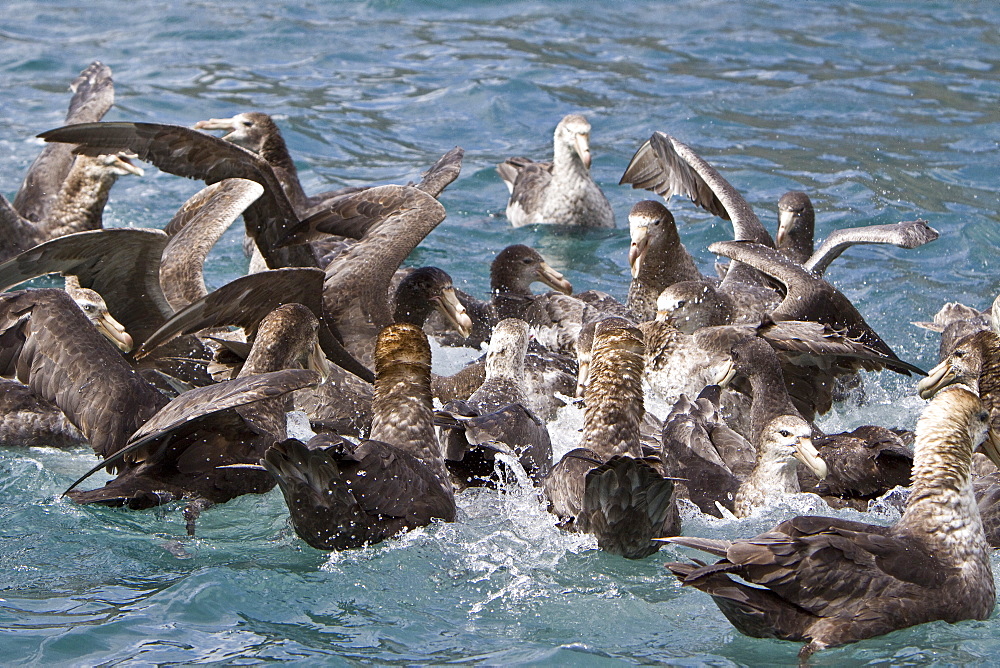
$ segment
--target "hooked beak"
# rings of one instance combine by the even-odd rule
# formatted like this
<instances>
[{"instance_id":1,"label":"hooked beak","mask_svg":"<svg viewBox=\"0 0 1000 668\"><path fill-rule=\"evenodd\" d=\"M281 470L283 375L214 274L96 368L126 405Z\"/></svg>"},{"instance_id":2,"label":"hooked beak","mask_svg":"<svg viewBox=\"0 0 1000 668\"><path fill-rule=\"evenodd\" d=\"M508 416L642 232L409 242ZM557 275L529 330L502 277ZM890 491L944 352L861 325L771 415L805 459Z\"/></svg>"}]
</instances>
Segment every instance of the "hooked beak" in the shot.
<instances>
[{"instance_id":1,"label":"hooked beak","mask_svg":"<svg viewBox=\"0 0 1000 668\"><path fill-rule=\"evenodd\" d=\"M981 450L996 466L1000 467L1000 434L991 426L988 430L987 436L981 446ZM993 420L993 414L997 411L991 411L991 423Z\"/></svg>"},{"instance_id":2,"label":"hooked beak","mask_svg":"<svg viewBox=\"0 0 1000 668\"><path fill-rule=\"evenodd\" d=\"M590 367L590 360L588 359L578 361L578 378L576 388L575 396L579 398L583 398L589 381Z\"/></svg>"},{"instance_id":3,"label":"hooked beak","mask_svg":"<svg viewBox=\"0 0 1000 668\"><path fill-rule=\"evenodd\" d=\"M713 375L713 384L720 386L722 388L726 388L736 375L736 370L734 361L730 358L725 361L712 367Z\"/></svg>"},{"instance_id":4,"label":"hooked beak","mask_svg":"<svg viewBox=\"0 0 1000 668\"><path fill-rule=\"evenodd\" d=\"M430 297L436 308L464 339L471 334L473 323L464 306L458 299L453 286L443 290L440 296Z\"/></svg>"},{"instance_id":5,"label":"hooked beak","mask_svg":"<svg viewBox=\"0 0 1000 668\"><path fill-rule=\"evenodd\" d=\"M228 132L229 134L223 136L222 139L227 140L232 133L236 131L236 125L233 117L226 119L210 119L197 122L193 127L193 129L218 131L219 130Z\"/></svg>"},{"instance_id":6,"label":"hooked beak","mask_svg":"<svg viewBox=\"0 0 1000 668\"><path fill-rule=\"evenodd\" d=\"M917 385L917 389L919 396L923 399L929 399L935 395L938 391L955 381L959 375L950 365L946 359L929 371L927 376L920 381Z\"/></svg>"},{"instance_id":7,"label":"hooked beak","mask_svg":"<svg viewBox=\"0 0 1000 668\"><path fill-rule=\"evenodd\" d=\"M795 458L805 465L820 479L825 479L828 473L828 468L826 462L820 457L818 452L809 437L800 437L796 445Z\"/></svg>"},{"instance_id":8,"label":"hooked beak","mask_svg":"<svg viewBox=\"0 0 1000 668\"><path fill-rule=\"evenodd\" d=\"M647 225L636 225L631 227L631 243L628 255L628 259L631 269L631 274L633 278L637 277L649 242Z\"/></svg>"},{"instance_id":9,"label":"hooked beak","mask_svg":"<svg viewBox=\"0 0 1000 668\"><path fill-rule=\"evenodd\" d=\"M572 285L562 274L551 267L546 262L541 262L538 267L537 272L537 280L547 285L555 290L567 295L571 295L573 290Z\"/></svg>"},{"instance_id":10,"label":"hooked beak","mask_svg":"<svg viewBox=\"0 0 1000 668\"><path fill-rule=\"evenodd\" d=\"M589 147L589 134L577 134L575 137L574 146L577 153L581 159L585 167L589 169L591 162L591 155Z\"/></svg>"},{"instance_id":11,"label":"hooked beak","mask_svg":"<svg viewBox=\"0 0 1000 668\"><path fill-rule=\"evenodd\" d=\"M333 364L330 362L317 339L310 350L308 356L306 365L307 369L317 372L320 377L319 385L325 383L332 373Z\"/></svg>"},{"instance_id":12,"label":"hooked beak","mask_svg":"<svg viewBox=\"0 0 1000 668\"><path fill-rule=\"evenodd\" d=\"M134 343L132 338L121 324L109 314L106 313L99 316L95 322L98 331L111 341L118 349L125 353L129 353L133 349Z\"/></svg>"},{"instance_id":13,"label":"hooked beak","mask_svg":"<svg viewBox=\"0 0 1000 668\"><path fill-rule=\"evenodd\" d=\"M131 161L138 158L138 155L134 153L126 151L116 153L117 165L120 169L126 172L140 177L144 175L144 170Z\"/></svg>"},{"instance_id":14,"label":"hooked beak","mask_svg":"<svg viewBox=\"0 0 1000 668\"><path fill-rule=\"evenodd\" d=\"M788 232L792 225L796 217L795 213L791 211L779 211L779 225L775 240L777 246L781 246L788 236Z\"/></svg>"}]
</instances>

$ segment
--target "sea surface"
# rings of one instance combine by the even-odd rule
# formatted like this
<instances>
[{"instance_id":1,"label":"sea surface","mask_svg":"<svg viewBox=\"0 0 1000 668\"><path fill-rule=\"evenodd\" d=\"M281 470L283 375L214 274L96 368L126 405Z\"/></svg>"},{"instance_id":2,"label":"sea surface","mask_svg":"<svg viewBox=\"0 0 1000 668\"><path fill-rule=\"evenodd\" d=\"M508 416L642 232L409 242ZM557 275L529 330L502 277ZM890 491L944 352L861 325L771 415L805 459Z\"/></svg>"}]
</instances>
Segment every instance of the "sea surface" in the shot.
<instances>
[{"instance_id":1,"label":"sea surface","mask_svg":"<svg viewBox=\"0 0 1000 668\"><path fill-rule=\"evenodd\" d=\"M837 260L827 274L902 357L927 369L936 364L938 337L909 323L929 319L948 300L986 309L998 292L1000 89L1000 5L992 2L785 2L677 1L418 2L46 1L7 0L0 19L0 192L11 199L41 145L34 135L63 123L70 81L95 58L113 67L118 102L105 119L185 124L257 109L275 115L310 193L342 186L411 181L456 144L466 149L462 175L441 197L449 216L409 258L413 266L437 264L473 295L487 296L489 261L508 243L532 244L580 290L596 288L624 298L629 280L627 213L633 203L655 195L616 185L635 150L657 129L679 137L716 166L774 230L777 200L786 190L807 190L817 210L817 239L838 228L925 218L942 236L924 248L856 247ZM432 526L367 549L332 554L309 548L291 531L280 492L241 498L206 512L190 540L178 505L140 512L76 506L60 496L69 483L96 461L90 451L0 448L0 665L301 664L479 664L605 665L651 663L699 666L794 664L798 644L742 637L732 629L706 595L679 587L662 565L689 554L671 547L638 562L599 552L590 537L562 533L530 490L475 490L459 494L459 522ZM511 227L503 215L507 193L493 167L512 154L548 160L555 123L575 111L592 122L593 173L614 206L619 228L600 232ZM815 655L814 665L957 665L994 663L1000 655L1000 618L987 621L925 625ZM121 178L104 213L107 226L161 227L201 184L147 168L146 176ZM820 422L830 432L869 423L912 428L922 407L911 378L887 373L867 375L868 403L835 410ZM804 495L741 522L685 515L685 533L718 537L752 536L792 514L833 511ZM714 260L706 245L731 237L731 227L685 201L671 202L684 241L707 271ZM218 287L247 270L236 225L213 252L206 270L209 287ZM558 453L576 445L580 411L567 407L551 425ZM464 358L444 349L435 362L443 368ZM891 523L892 511L870 517Z\"/></svg>"}]
</instances>

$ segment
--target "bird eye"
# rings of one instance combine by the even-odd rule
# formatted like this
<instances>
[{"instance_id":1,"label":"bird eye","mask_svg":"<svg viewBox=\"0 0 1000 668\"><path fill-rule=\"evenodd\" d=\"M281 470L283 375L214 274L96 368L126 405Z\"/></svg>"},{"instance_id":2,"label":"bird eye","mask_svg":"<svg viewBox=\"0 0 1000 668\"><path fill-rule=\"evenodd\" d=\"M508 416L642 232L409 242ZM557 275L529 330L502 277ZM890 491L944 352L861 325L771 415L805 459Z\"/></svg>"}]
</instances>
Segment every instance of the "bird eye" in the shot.
<instances>
[{"instance_id":1,"label":"bird eye","mask_svg":"<svg viewBox=\"0 0 1000 668\"><path fill-rule=\"evenodd\" d=\"M984 410L984 411L979 412L976 417L978 421L985 422L988 420L989 416L988 412Z\"/></svg>"},{"instance_id":2,"label":"bird eye","mask_svg":"<svg viewBox=\"0 0 1000 668\"><path fill-rule=\"evenodd\" d=\"M957 358L961 358L965 356L965 351L961 350L956 350L953 354L953 356Z\"/></svg>"},{"instance_id":3,"label":"bird eye","mask_svg":"<svg viewBox=\"0 0 1000 668\"><path fill-rule=\"evenodd\" d=\"M686 305L686 300L679 300L676 305L677 308L680 308Z\"/></svg>"},{"instance_id":4,"label":"bird eye","mask_svg":"<svg viewBox=\"0 0 1000 668\"><path fill-rule=\"evenodd\" d=\"M253 121L248 120L244 120L243 122L243 126L246 127L252 127L253 125Z\"/></svg>"},{"instance_id":5,"label":"bird eye","mask_svg":"<svg viewBox=\"0 0 1000 668\"><path fill-rule=\"evenodd\" d=\"M785 438L789 437L793 434L787 430L783 429L779 431L779 435Z\"/></svg>"},{"instance_id":6,"label":"bird eye","mask_svg":"<svg viewBox=\"0 0 1000 668\"><path fill-rule=\"evenodd\" d=\"M522 261L523 264L527 265L532 263L533 262L532 258L523 258Z\"/></svg>"}]
</instances>

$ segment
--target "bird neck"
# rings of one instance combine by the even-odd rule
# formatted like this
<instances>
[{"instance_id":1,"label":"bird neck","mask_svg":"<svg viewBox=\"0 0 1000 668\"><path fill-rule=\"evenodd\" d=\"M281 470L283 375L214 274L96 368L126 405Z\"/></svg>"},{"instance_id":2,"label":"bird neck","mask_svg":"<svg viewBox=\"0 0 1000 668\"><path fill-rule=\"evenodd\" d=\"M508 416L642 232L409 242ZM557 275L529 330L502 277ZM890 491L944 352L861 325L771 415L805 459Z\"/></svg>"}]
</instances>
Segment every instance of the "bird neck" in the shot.
<instances>
[{"instance_id":1,"label":"bird neck","mask_svg":"<svg viewBox=\"0 0 1000 668\"><path fill-rule=\"evenodd\" d=\"M763 431L768 422L778 415L798 415L798 409L794 406L788 393L777 358L773 358L754 365L753 371L748 374L752 393L752 401L750 413L750 425L752 441L759 449Z\"/></svg>"},{"instance_id":2,"label":"bird neck","mask_svg":"<svg viewBox=\"0 0 1000 668\"><path fill-rule=\"evenodd\" d=\"M434 307L426 298L408 290L396 291L393 321L397 323L408 323L419 327L423 326Z\"/></svg>"},{"instance_id":3,"label":"bird neck","mask_svg":"<svg viewBox=\"0 0 1000 668\"><path fill-rule=\"evenodd\" d=\"M89 158L80 155L75 161L59 193L47 218L39 223L45 238L53 238L77 232L101 229L103 222L103 213L110 191L119 176L113 172L88 164Z\"/></svg>"},{"instance_id":4,"label":"bird neck","mask_svg":"<svg viewBox=\"0 0 1000 668\"><path fill-rule=\"evenodd\" d=\"M517 354L512 351L504 351L509 354L500 355L498 354L493 355L487 354L485 365L486 380L506 380L516 384L520 385L524 377L524 354Z\"/></svg>"},{"instance_id":5,"label":"bird neck","mask_svg":"<svg viewBox=\"0 0 1000 668\"><path fill-rule=\"evenodd\" d=\"M979 558L989 552L978 507L971 482L972 443L966 427L953 422L946 414L933 422L921 420L917 426L917 437L911 474L912 482L911 493L902 517L896 526L896 532L917 537L933 546L936 554L945 559L949 558L964 564L971 558Z\"/></svg>"},{"instance_id":6,"label":"bird neck","mask_svg":"<svg viewBox=\"0 0 1000 668\"><path fill-rule=\"evenodd\" d=\"M589 382L585 394L585 405L584 426L580 446L594 451L606 458L626 454L637 457L641 454L639 442L641 420L644 414L644 407L642 383L643 365L643 355L621 349L604 351L596 346L593 352Z\"/></svg>"},{"instance_id":7,"label":"bird neck","mask_svg":"<svg viewBox=\"0 0 1000 668\"><path fill-rule=\"evenodd\" d=\"M740 517L746 517L760 507L765 505L773 498L786 494L796 493L801 491L798 479L796 463L767 457L762 453L759 457L756 465L751 473L738 489L734 503L736 515Z\"/></svg>"},{"instance_id":8,"label":"bird neck","mask_svg":"<svg viewBox=\"0 0 1000 668\"><path fill-rule=\"evenodd\" d=\"M797 473L798 463L794 460L778 459L764 455L760 456L745 484L751 483L773 494L797 493L801 491Z\"/></svg>"},{"instance_id":9,"label":"bird neck","mask_svg":"<svg viewBox=\"0 0 1000 668\"><path fill-rule=\"evenodd\" d=\"M293 207L298 208L305 206L307 202L307 197L299 180L296 167L283 138L279 133L268 133L261 147L259 155L271 165Z\"/></svg>"},{"instance_id":10,"label":"bird neck","mask_svg":"<svg viewBox=\"0 0 1000 668\"><path fill-rule=\"evenodd\" d=\"M655 317L657 296L666 288L676 283L691 280L701 280L702 276L694 263L693 259L681 242L675 227L670 224L648 247L637 275L630 283L627 306L645 320L651 320Z\"/></svg>"},{"instance_id":11,"label":"bird neck","mask_svg":"<svg viewBox=\"0 0 1000 668\"><path fill-rule=\"evenodd\" d=\"M376 379L373 406L374 416L370 435L371 439L388 443L421 459L442 476L446 476L444 460L434 432L429 365L409 362L393 362L380 369Z\"/></svg>"},{"instance_id":12,"label":"bird neck","mask_svg":"<svg viewBox=\"0 0 1000 668\"><path fill-rule=\"evenodd\" d=\"M662 368L673 354L679 345L683 345L684 340L691 336L681 331L671 322L659 320L649 320L640 326L643 332L645 344L645 360L646 368L650 370Z\"/></svg>"},{"instance_id":13,"label":"bird neck","mask_svg":"<svg viewBox=\"0 0 1000 668\"><path fill-rule=\"evenodd\" d=\"M554 146L552 178L554 182L571 182L589 178L589 168L585 165L572 145L559 141L555 141Z\"/></svg>"},{"instance_id":14,"label":"bird neck","mask_svg":"<svg viewBox=\"0 0 1000 668\"><path fill-rule=\"evenodd\" d=\"M298 351L294 345L289 345L287 331L265 331L261 328L257 333L247 357L240 370L238 377L244 377L292 368L298 355Z\"/></svg>"}]
</instances>

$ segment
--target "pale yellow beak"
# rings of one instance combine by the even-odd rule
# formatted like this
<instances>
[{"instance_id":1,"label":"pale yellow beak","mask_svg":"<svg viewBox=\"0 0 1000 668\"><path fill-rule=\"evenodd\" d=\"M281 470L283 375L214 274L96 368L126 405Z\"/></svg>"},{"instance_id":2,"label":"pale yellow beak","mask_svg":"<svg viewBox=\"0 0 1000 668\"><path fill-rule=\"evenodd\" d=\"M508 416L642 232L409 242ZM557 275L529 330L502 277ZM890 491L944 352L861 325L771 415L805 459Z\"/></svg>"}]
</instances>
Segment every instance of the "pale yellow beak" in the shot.
<instances>
[{"instance_id":1,"label":"pale yellow beak","mask_svg":"<svg viewBox=\"0 0 1000 668\"><path fill-rule=\"evenodd\" d=\"M440 296L436 296L431 298L436 308L464 339L471 334L473 323L464 306L457 297L454 288L445 288Z\"/></svg>"},{"instance_id":2,"label":"pale yellow beak","mask_svg":"<svg viewBox=\"0 0 1000 668\"><path fill-rule=\"evenodd\" d=\"M780 246L784 242L787 237L788 231L796 217L794 212L788 211L779 211L779 224L777 233L775 239L776 245Z\"/></svg>"},{"instance_id":3,"label":"pale yellow beak","mask_svg":"<svg viewBox=\"0 0 1000 668\"><path fill-rule=\"evenodd\" d=\"M97 329L117 347L121 351L127 353L133 349L134 343L132 338L121 324L109 314L105 313L98 316L95 322Z\"/></svg>"},{"instance_id":4,"label":"pale yellow beak","mask_svg":"<svg viewBox=\"0 0 1000 668\"><path fill-rule=\"evenodd\" d=\"M575 138L575 149L582 161L585 167L590 168L592 158L589 147L589 134L577 134Z\"/></svg>"},{"instance_id":5,"label":"pale yellow beak","mask_svg":"<svg viewBox=\"0 0 1000 668\"><path fill-rule=\"evenodd\" d=\"M194 129L216 131L222 130L231 133L236 130L236 124L232 117L227 119L209 119L195 123ZM227 139L229 135L226 135L221 138Z\"/></svg>"},{"instance_id":6,"label":"pale yellow beak","mask_svg":"<svg viewBox=\"0 0 1000 668\"><path fill-rule=\"evenodd\" d=\"M923 399L930 399L940 390L953 382L957 379L958 375L952 368L948 361L945 360L930 370L927 376L920 381L917 385L917 389L919 396Z\"/></svg>"},{"instance_id":7,"label":"pale yellow beak","mask_svg":"<svg viewBox=\"0 0 1000 668\"><path fill-rule=\"evenodd\" d=\"M562 274L551 267L547 263L543 262L539 264L537 271L537 279L555 290L567 295L571 295L573 290L572 284L564 278Z\"/></svg>"},{"instance_id":8,"label":"pale yellow beak","mask_svg":"<svg viewBox=\"0 0 1000 668\"><path fill-rule=\"evenodd\" d=\"M583 398L589 381L590 367L590 360L588 359L578 361L578 377L575 396L579 398Z\"/></svg>"},{"instance_id":9,"label":"pale yellow beak","mask_svg":"<svg viewBox=\"0 0 1000 668\"><path fill-rule=\"evenodd\" d=\"M115 155L116 161L116 165L121 169L126 172L140 177L144 175L144 170L132 162L132 160L138 159L138 155L134 153L125 151L126 152L120 152Z\"/></svg>"},{"instance_id":10,"label":"pale yellow beak","mask_svg":"<svg viewBox=\"0 0 1000 668\"><path fill-rule=\"evenodd\" d=\"M717 385L723 388L727 387L736 375L735 362L730 358L712 368L713 376L713 384Z\"/></svg>"},{"instance_id":11,"label":"pale yellow beak","mask_svg":"<svg viewBox=\"0 0 1000 668\"><path fill-rule=\"evenodd\" d=\"M828 468L826 462L820 457L818 452L808 436L797 439L795 457L806 466L820 479L825 479L828 474Z\"/></svg>"},{"instance_id":12,"label":"pale yellow beak","mask_svg":"<svg viewBox=\"0 0 1000 668\"><path fill-rule=\"evenodd\" d=\"M628 255L628 259L631 270L631 274L633 278L637 277L649 242L647 225L630 225L631 244Z\"/></svg>"},{"instance_id":13,"label":"pale yellow beak","mask_svg":"<svg viewBox=\"0 0 1000 668\"><path fill-rule=\"evenodd\" d=\"M326 356L318 340L313 345L309 353L307 360L307 369L317 372L320 376L320 384L325 383L332 373L333 369L333 365Z\"/></svg>"}]
</instances>

